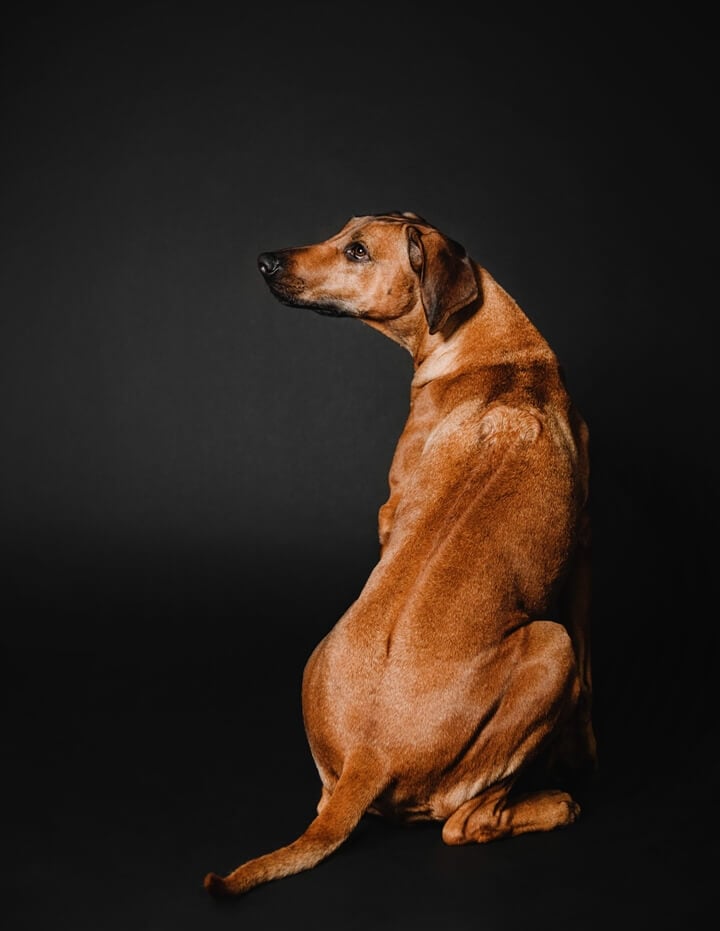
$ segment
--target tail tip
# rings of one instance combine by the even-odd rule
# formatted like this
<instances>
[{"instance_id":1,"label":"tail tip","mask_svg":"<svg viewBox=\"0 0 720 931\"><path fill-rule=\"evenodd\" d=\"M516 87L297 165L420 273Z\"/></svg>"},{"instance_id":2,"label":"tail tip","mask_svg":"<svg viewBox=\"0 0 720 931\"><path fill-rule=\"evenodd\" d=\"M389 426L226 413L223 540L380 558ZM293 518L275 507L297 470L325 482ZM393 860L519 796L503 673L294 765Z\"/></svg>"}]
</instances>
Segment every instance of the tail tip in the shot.
<instances>
[{"instance_id":1,"label":"tail tip","mask_svg":"<svg viewBox=\"0 0 720 931\"><path fill-rule=\"evenodd\" d=\"M224 879L220 876L213 872L209 872L205 877L203 883L205 890L212 895L218 897L226 896L230 894L230 891L227 886Z\"/></svg>"}]
</instances>

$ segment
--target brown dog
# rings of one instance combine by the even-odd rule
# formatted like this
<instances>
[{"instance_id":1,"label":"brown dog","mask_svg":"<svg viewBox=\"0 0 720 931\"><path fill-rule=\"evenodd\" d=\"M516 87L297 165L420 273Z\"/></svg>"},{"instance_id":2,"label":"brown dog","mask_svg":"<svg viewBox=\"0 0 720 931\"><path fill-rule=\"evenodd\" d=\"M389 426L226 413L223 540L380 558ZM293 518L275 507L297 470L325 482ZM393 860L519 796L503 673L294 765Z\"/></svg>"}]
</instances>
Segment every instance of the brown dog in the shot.
<instances>
[{"instance_id":1,"label":"brown dog","mask_svg":"<svg viewBox=\"0 0 720 931\"><path fill-rule=\"evenodd\" d=\"M380 558L358 599L312 653L304 672L302 698L307 737L323 785L317 815L303 835L288 846L245 863L224 878L210 872L204 886L213 894L240 894L261 883L311 868L337 848L368 812L403 820L443 820L442 837L447 844L478 842L570 825L580 808L567 792L538 786L520 791L525 774L538 768L549 777L555 764L595 767L588 629L589 549L587 428L568 397L556 356L512 298L461 247L414 213L355 217L325 243L260 255L259 268L272 292L283 304L358 318L405 346L414 359L409 416L395 453L389 477L390 496L379 512Z\"/></svg>"}]
</instances>

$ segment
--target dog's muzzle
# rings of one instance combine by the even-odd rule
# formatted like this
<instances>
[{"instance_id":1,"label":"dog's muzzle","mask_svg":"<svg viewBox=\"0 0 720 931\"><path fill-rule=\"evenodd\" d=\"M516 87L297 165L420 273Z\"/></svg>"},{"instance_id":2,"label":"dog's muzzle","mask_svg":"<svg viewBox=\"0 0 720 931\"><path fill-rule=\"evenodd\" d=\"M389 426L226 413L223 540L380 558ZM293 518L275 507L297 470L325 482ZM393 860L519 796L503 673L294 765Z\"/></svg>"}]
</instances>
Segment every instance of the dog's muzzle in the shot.
<instances>
[{"instance_id":1,"label":"dog's muzzle","mask_svg":"<svg viewBox=\"0 0 720 931\"><path fill-rule=\"evenodd\" d=\"M358 316L341 301L334 301L327 297L317 300L307 293L308 289L303 279L294 273L293 254L295 250L282 250L276 253L264 252L259 255L257 260L258 268L273 295L286 306L307 308L324 315L333 316Z\"/></svg>"},{"instance_id":2,"label":"dog's muzzle","mask_svg":"<svg viewBox=\"0 0 720 931\"><path fill-rule=\"evenodd\" d=\"M280 269L281 265L278 256L272 253L261 253L259 256L257 261L259 270L265 278L270 278Z\"/></svg>"}]
</instances>

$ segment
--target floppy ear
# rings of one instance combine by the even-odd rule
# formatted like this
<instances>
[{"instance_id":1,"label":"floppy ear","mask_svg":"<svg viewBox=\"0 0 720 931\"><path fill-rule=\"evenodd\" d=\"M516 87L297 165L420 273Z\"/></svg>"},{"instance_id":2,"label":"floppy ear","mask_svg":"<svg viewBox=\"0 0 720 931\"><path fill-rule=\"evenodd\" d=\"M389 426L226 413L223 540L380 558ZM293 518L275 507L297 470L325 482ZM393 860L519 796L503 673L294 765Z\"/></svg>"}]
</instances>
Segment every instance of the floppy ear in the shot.
<instances>
[{"instance_id":1,"label":"floppy ear","mask_svg":"<svg viewBox=\"0 0 720 931\"><path fill-rule=\"evenodd\" d=\"M466 306L478 296L478 286L472 266L463 246L434 229L422 231L410 224L407 229L408 254L411 266L419 278L421 298L430 333L434 333L441 329L450 315Z\"/></svg>"}]
</instances>

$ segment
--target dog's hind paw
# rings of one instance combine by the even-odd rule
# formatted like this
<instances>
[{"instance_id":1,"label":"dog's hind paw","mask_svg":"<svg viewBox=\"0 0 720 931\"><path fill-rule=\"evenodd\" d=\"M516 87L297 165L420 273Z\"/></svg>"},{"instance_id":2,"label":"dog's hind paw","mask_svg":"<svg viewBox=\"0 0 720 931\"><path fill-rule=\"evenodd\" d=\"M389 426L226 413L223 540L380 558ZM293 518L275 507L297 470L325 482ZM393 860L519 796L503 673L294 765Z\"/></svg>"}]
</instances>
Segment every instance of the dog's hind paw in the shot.
<instances>
[{"instance_id":1,"label":"dog's hind paw","mask_svg":"<svg viewBox=\"0 0 720 931\"><path fill-rule=\"evenodd\" d=\"M566 803L568 811L568 816L567 823L570 824L574 823L579 817L581 813L581 807L574 799L570 798Z\"/></svg>"}]
</instances>

